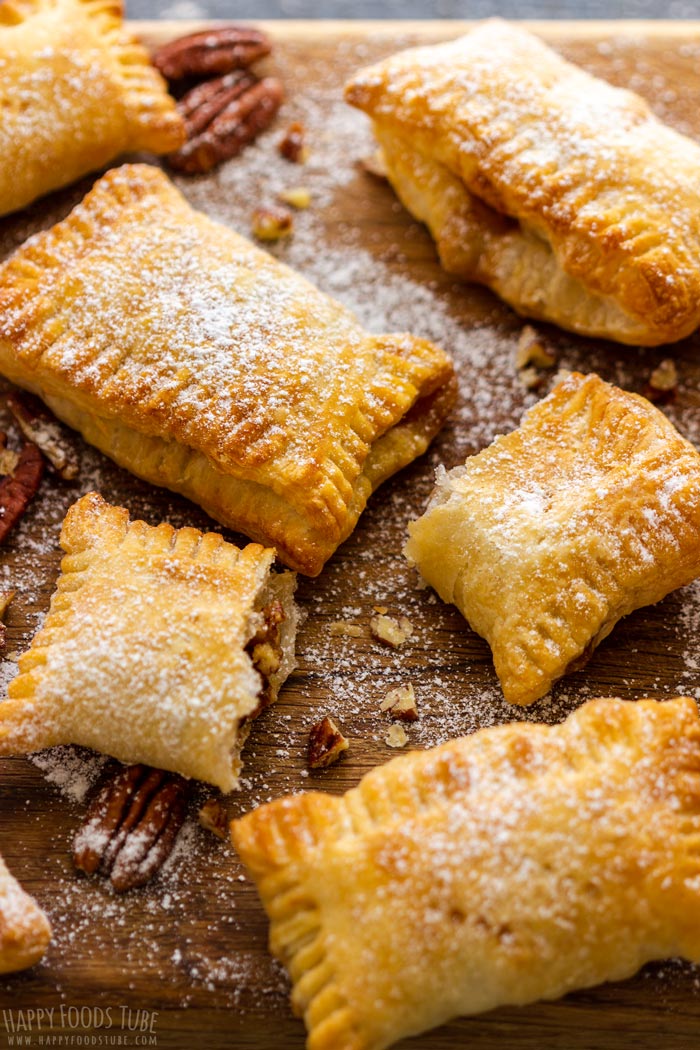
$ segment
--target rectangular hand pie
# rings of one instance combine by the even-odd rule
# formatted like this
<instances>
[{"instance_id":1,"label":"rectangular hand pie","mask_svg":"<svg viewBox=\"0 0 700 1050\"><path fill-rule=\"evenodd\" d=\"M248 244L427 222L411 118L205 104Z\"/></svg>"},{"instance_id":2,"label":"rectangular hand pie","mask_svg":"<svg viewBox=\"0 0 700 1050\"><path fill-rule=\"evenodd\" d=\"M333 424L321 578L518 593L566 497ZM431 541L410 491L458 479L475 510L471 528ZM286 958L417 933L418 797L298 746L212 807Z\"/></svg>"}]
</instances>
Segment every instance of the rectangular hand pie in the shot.
<instances>
[{"instance_id":1,"label":"rectangular hand pie","mask_svg":"<svg viewBox=\"0 0 700 1050\"><path fill-rule=\"evenodd\" d=\"M695 702L682 698L664 702L605 699L589 701L560 725L514 724L490 728L425 752L412 752L374 770L342 798L314 791L276 800L233 822L233 840L271 918L270 949L288 968L293 982L292 1003L307 1024L309 1050L378 1050L456 1016L561 996L574 989L629 977L648 960L679 956L700 961L700 726Z\"/></svg>"},{"instance_id":2,"label":"rectangular hand pie","mask_svg":"<svg viewBox=\"0 0 700 1050\"><path fill-rule=\"evenodd\" d=\"M368 336L351 313L263 250L192 209L159 169L137 164L110 171L65 221L28 241L0 270L0 373L41 396L59 417L82 432L87 440L144 479L185 494L221 522L275 548L287 564L313 576L354 528L370 494L383 480L424 452L456 398L454 372L449 358L429 342L407 335Z\"/></svg>"},{"instance_id":3,"label":"rectangular hand pie","mask_svg":"<svg viewBox=\"0 0 700 1050\"><path fill-rule=\"evenodd\" d=\"M40 960L46 951L51 935L51 927L45 914L33 898L26 893L8 870L1 856L0 859L0 974L5 974L30 967Z\"/></svg>"},{"instance_id":4,"label":"rectangular hand pie","mask_svg":"<svg viewBox=\"0 0 700 1050\"><path fill-rule=\"evenodd\" d=\"M392 185L409 211L429 227L446 270L490 287L522 315L549 320L577 332L633 344L655 345L682 339L700 325L700 216L696 188L700 181L700 146L659 122L639 95L613 87L570 64L526 31L498 20L489 20L454 42L401 52L357 74L347 87L347 99L371 116Z\"/></svg>"},{"instance_id":5,"label":"rectangular hand pie","mask_svg":"<svg viewBox=\"0 0 700 1050\"><path fill-rule=\"evenodd\" d=\"M61 543L66 554L47 618L27 653L20 658L18 676L9 683L7 700L0 704L0 755L29 752L62 743L73 743L96 749L127 764L141 763L206 781L227 792L237 785L241 748L253 718L272 702L294 665L294 642L298 617L293 601L294 573L270 574L274 551L252 544L240 550L214 533L129 520L127 510L109 505L94 492L72 506L63 524Z\"/></svg>"},{"instance_id":6,"label":"rectangular hand pie","mask_svg":"<svg viewBox=\"0 0 700 1050\"><path fill-rule=\"evenodd\" d=\"M410 538L404 553L445 601L455 603L475 631L489 642L505 697L510 703L529 704L546 693L555 680L580 664L623 616L657 600L700 575L700 455L657 408L641 397L609 385L596 376L573 373L525 415L520 427L448 473L441 471L428 510L409 526Z\"/></svg>"},{"instance_id":7,"label":"rectangular hand pie","mask_svg":"<svg viewBox=\"0 0 700 1050\"><path fill-rule=\"evenodd\" d=\"M0 9L0 215L19 209L41 196L109 163L118 154L143 150L162 154L180 147L184 139L182 121L160 75L150 64L148 53L122 28L122 4L117 0L3 0Z\"/></svg>"}]
</instances>

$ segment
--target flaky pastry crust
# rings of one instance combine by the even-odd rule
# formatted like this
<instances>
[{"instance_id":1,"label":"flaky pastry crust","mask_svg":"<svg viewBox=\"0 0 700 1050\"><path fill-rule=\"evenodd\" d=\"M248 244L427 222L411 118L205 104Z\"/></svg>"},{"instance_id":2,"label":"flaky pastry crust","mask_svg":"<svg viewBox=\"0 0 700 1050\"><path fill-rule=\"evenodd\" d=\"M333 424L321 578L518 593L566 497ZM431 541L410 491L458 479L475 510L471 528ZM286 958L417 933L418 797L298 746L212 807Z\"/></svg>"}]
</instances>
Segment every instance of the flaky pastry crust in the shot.
<instances>
[{"instance_id":1,"label":"flaky pastry crust","mask_svg":"<svg viewBox=\"0 0 700 1050\"><path fill-rule=\"evenodd\" d=\"M45 914L33 898L26 893L8 870L1 856L0 859L0 974L8 973L27 968L39 961L46 951L51 935L51 927Z\"/></svg>"},{"instance_id":2,"label":"flaky pastry crust","mask_svg":"<svg viewBox=\"0 0 700 1050\"><path fill-rule=\"evenodd\" d=\"M3 0L0 11L0 214L12 212L102 166L123 152L144 150L162 154L178 148L184 140L184 126L160 74L151 66L148 53L122 26L123 4L118 0Z\"/></svg>"},{"instance_id":3,"label":"flaky pastry crust","mask_svg":"<svg viewBox=\"0 0 700 1050\"><path fill-rule=\"evenodd\" d=\"M445 268L467 280L486 284L523 315L551 321L578 332L631 344L655 345L680 340L700 325L700 215L695 188L700 178L700 146L661 123L638 95L614 87L573 66L525 30L496 19L481 24L457 41L403 52L358 73L347 87L347 99L372 117L391 182L408 210L430 227Z\"/></svg>"},{"instance_id":4,"label":"flaky pastry crust","mask_svg":"<svg viewBox=\"0 0 700 1050\"><path fill-rule=\"evenodd\" d=\"M217 534L129 520L129 514L93 493L82 498L68 511L60 538L66 556L46 621L19 662L19 674L8 685L8 699L0 705L0 755L29 752L66 742L93 748L127 763L142 763L212 783L227 792L236 786L240 765L240 750L258 706L263 683L245 648L260 626L264 607L273 599L282 603L286 617L282 627L282 663L270 684L270 703L292 668L297 617L292 598L294 575L270 575L274 552L253 543L240 550Z\"/></svg>"},{"instance_id":5,"label":"flaky pastry crust","mask_svg":"<svg viewBox=\"0 0 700 1050\"><path fill-rule=\"evenodd\" d=\"M292 1003L307 1023L309 1050L379 1050L455 1016L561 996L574 989L629 977L648 960L673 956L700 960L700 864L700 728L696 704L687 698L663 702L602 699L588 702L560 725L512 724L488 729L425 752L412 752L374 770L342 798L314 792L283 798L257 809L231 825L234 842L270 916L270 949L287 966L293 982Z\"/></svg>"},{"instance_id":6,"label":"flaky pastry crust","mask_svg":"<svg viewBox=\"0 0 700 1050\"><path fill-rule=\"evenodd\" d=\"M313 287L301 276L232 231L195 212L160 170L142 164L110 171L65 221L28 241L0 270L0 373L41 396L57 414L116 461L152 483L167 486L198 502L216 519L276 549L286 564L314 576L355 526L370 494L383 480L424 452L455 400L454 370L448 357L429 342L407 335L368 336L348 310Z\"/></svg>"},{"instance_id":7,"label":"flaky pastry crust","mask_svg":"<svg viewBox=\"0 0 700 1050\"><path fill-rule=\"evenodd\" d=\"M520 427L450 472L441 471L428 510L409 526L410 538L404 553L442 598L458 607L473 628L489 642L505 697L510 703L529 704L547 692L553 682L589 654L623 616L642 606L651 604L700 575L700 455L657 408L640 396L620 390L595 376L573 373L525 415Z\"/></svg>"}]
</instances>

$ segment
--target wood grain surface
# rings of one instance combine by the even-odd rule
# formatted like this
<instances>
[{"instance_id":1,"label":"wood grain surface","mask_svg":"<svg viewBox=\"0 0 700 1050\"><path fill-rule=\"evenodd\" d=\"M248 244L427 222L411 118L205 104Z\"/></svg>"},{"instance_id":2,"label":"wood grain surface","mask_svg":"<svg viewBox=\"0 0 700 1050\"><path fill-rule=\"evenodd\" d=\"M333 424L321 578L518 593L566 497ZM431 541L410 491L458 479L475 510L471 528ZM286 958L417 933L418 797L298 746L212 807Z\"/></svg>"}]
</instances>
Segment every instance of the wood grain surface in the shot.
<instances>
[{"instance_id":1,"label":"wood grain surface","mask_svg":"<svg viewBox=\"0 0 700 1050\"><path fill-rule=\"evenodd\" d=\"M472 633L458 614L421 589L400 556L407 522L424 508L437 463L453 466L500 432L513 428L536 396L522 388L513 362L522 321L485 291L458 285L440 270L430 238L398 205L389 187L355 165L369 145L361 114L342 115L341 86L352 69L409 43L455 36L462 23L269 24L277 46L266 66L282 76L289 98L274 130L220 174L178 183L195 205L246 232L252 208L268 200L279 180L311 186L313 208L297 217L297 241L278 253L365 314L437 339L456 355L461 385L461 405L429 454L377 492L354 534L315 581L300 579L298 597L307 615L299 635L299 664L277 705L256 722L246 748L243 788L226 801L232 817L267 799L308 787L338 792L355 785L365 771L395 754L384 739L388 725L378 705L389 686L411 680L419 699L421 721L409 730L410 746L424 747L478 727L519 717L556 722L589 695L667 696L700 688L697 660L700 590L692 587L622 622L584 670L557 685L551 697L521 714L502 702L486 644ZM267 954L265 916L231 849L196 826L195 807L172 865L149 887L118 898L102 883L74 873L69 847L86 805L81 790L95 772L92 756L65 749L34 761L23 757L0 761L0 852L54 920L55 938L44 962L29 972L0 980L0 1046L11 1046L13 1024L35 1045L141 1045L206 1050L304 1046L304 1026L290 1015L287 978ZM633 980L570 995L563 1000L463 1019L401 1045L422 1050L505 1048L512 1050L608 1050L625 1047L690 1050L700 1043L700 970L678 961L651 965ZM7 618L9 658L1 669L5 679L42 619L58 572L60 521L74 498L93 487L147 521L213 527L202 511L182 499L141 483L74 439L84 461L79 483L67 484L48 474L25 520L0 554L0 585L18 588ZM700 136L700 23L539 23L534 27L567 55L595 72L644 94L660 115L687 133ZM540 325L563 367L592 370L633 390L644 391L651 370L665 357L674 356L682 379L678 395L667 410L683 433L700 441L700 340L646 351L583 340ZM65 214L92 184L91 179L0 223L0 254ZM336 767L308 776L304 753L310 724L330 711L351 740L351 749ZM409 644L396 653L380 647L366 629L375 604L409 617L417 629ZM308 127L311 159L307 168L285 167L274 146L286 122L301 116ZM148 42L160 41L188 27L149 23L138 28ZM333 638L328 624L347 619L363 628L360 638ZM199 801L213 793L201 787Z\"/></svg>"}]
</instances>

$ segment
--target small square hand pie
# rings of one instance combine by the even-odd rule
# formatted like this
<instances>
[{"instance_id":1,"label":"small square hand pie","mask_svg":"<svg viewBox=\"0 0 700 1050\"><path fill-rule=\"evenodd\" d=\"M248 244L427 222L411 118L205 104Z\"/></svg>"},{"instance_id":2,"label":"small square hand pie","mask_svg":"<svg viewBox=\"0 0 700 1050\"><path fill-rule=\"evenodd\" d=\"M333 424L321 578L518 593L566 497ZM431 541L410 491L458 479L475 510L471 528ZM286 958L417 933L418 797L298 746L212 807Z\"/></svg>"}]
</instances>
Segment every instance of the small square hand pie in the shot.
<instances>
[{"instance_id":1,"label":"small square hand pie","mask_svg":"<svg viewBox=\"0 0 700 1050\"><path fill-rule=\"evenodd\" d=\"M103 166L121 153L143 150L161 154L180 147L184 139L184 128L163 80L150 63L147 52L122 29L122 4L116 0L3 0L0 9L0 215L19 209L41 196Z\"/></svg>"},{"instance_id":2,"label":"small square hand pie","mask_svg":"<svg viewBox=\"0 0 700 1050\"><path fill-rule=\"evenodd\" d=\"M314 792L283 798L257 809L231 825L234 843L254 880L271 921L270 947L291 972L293 1007L307 1022L309 1050L378 1050L456 1016L562 996L571 990L631 976L646 961L674 956L700 961L700 727L695 703L688 699L629 702L611 699L590 701L560 725L512 724L484 730L427 752L412 752L374 770L342 798Z\"/></svg>"},{"instance_id":3,"label":"small square hand pie","mask_svg":"<svg viewBox=\"0 0 700 1050\"><path fill-rule=\"evenodd\" d=\"M26 893L8 870L1 856L0 859L0 975L27 968L39 961L46 951L51 935L51 927L45 914L31 896Z\"/></svg>"},{"instance_id":4,"label":"small square hand pie","mask_svg":"<svg viewBox=\"0 0 700 1050\"><path fill-rule=\"evenodd\" d=\"M643 398L608 385L595 375L572 374L524 416L521 426L447 474L442 470L426 513L410 525L405 554L444 601L455 603L475 631L489 642L506 700L526 706L546 693L555 680L582 662L623 616L642 606L654 603L700 574L700 456L660 411Z\"/></svg>"},{"instance_id":5,"label":"small square hand pie","mask_svg":"<svg viewBox=\"0 0 700 1050\"><path fill-rule=\"evenodd\" d=\"M223 523L271 546L292 567L314 576L338 546L351 533L372 491L386 478L424 452L456 398L454 372L449 358L429 342L407 335L369 336L351 313L287 267L234 232L194 211L160 170L138 164L110 171L64 222L28 241L0 270L0 373L41 396L59 416L119 463L149 481L182 492Z\"/></svg>"},{"instance_id":6,"label":"small square hand pie","mask_svg":"<svg viewBox=\"0 0 700 1050\"><path fill-rule=\"evenodd\" d=\"M8 699L0 705L0 755L28 752L63 743L79 744L106 753L127 764L142 763L212 783L225 792L235 788L240 767L240 751L253 718L274 699L293 666L297 614L292 598L295 581L293 573L270 574L274 552L251 543L241 551L217 534L129 520L127 510L111 506L95 493L83 497L70 510L62 526L63 568L45 623L19 662L19 674L8 686Z\"/></svg>"},{"instance_id":7,"label":"small square hand pie","mask_svg":"<svg viewBox=\"0 0 700 1050\"><path fill-rule=\"evenodd\" d=\"M358 73L347 87L347 99L372 117L391 183L409 211L429 226L445 269L466 279L488 285L521 314L551 321L577 332L633 344L655 345L684 338L700 325L700 216L696 188L700 181L700 146L658 121L640 96L613 87L570 64L525 30L491 19L454 42L404 51Z\"/></svg>"}]
</instances>

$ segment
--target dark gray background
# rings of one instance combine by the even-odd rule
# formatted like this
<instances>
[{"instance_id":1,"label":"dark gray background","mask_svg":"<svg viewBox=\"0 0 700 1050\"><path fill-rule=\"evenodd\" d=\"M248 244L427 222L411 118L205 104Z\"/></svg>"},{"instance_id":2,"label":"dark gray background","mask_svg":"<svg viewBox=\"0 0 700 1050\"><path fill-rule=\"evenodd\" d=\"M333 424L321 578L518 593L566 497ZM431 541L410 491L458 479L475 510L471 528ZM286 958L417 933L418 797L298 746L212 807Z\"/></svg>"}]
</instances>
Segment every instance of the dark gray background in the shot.
<instances>
[{"instance_id":1,"label":"dark gray background","mask_svg":"<svg viewBox=\"0 0 700 1050\"><path fill-rule=\"evenodd\" d=\"M355 0L351 4L344 0L236 0L235 4L228 0L126 0L129 18L204 18L211 17L232 19L281 18L481 18L496 14L513 18L700 18L700 0L582 0Z\"/></svg>"}]
</instances>

